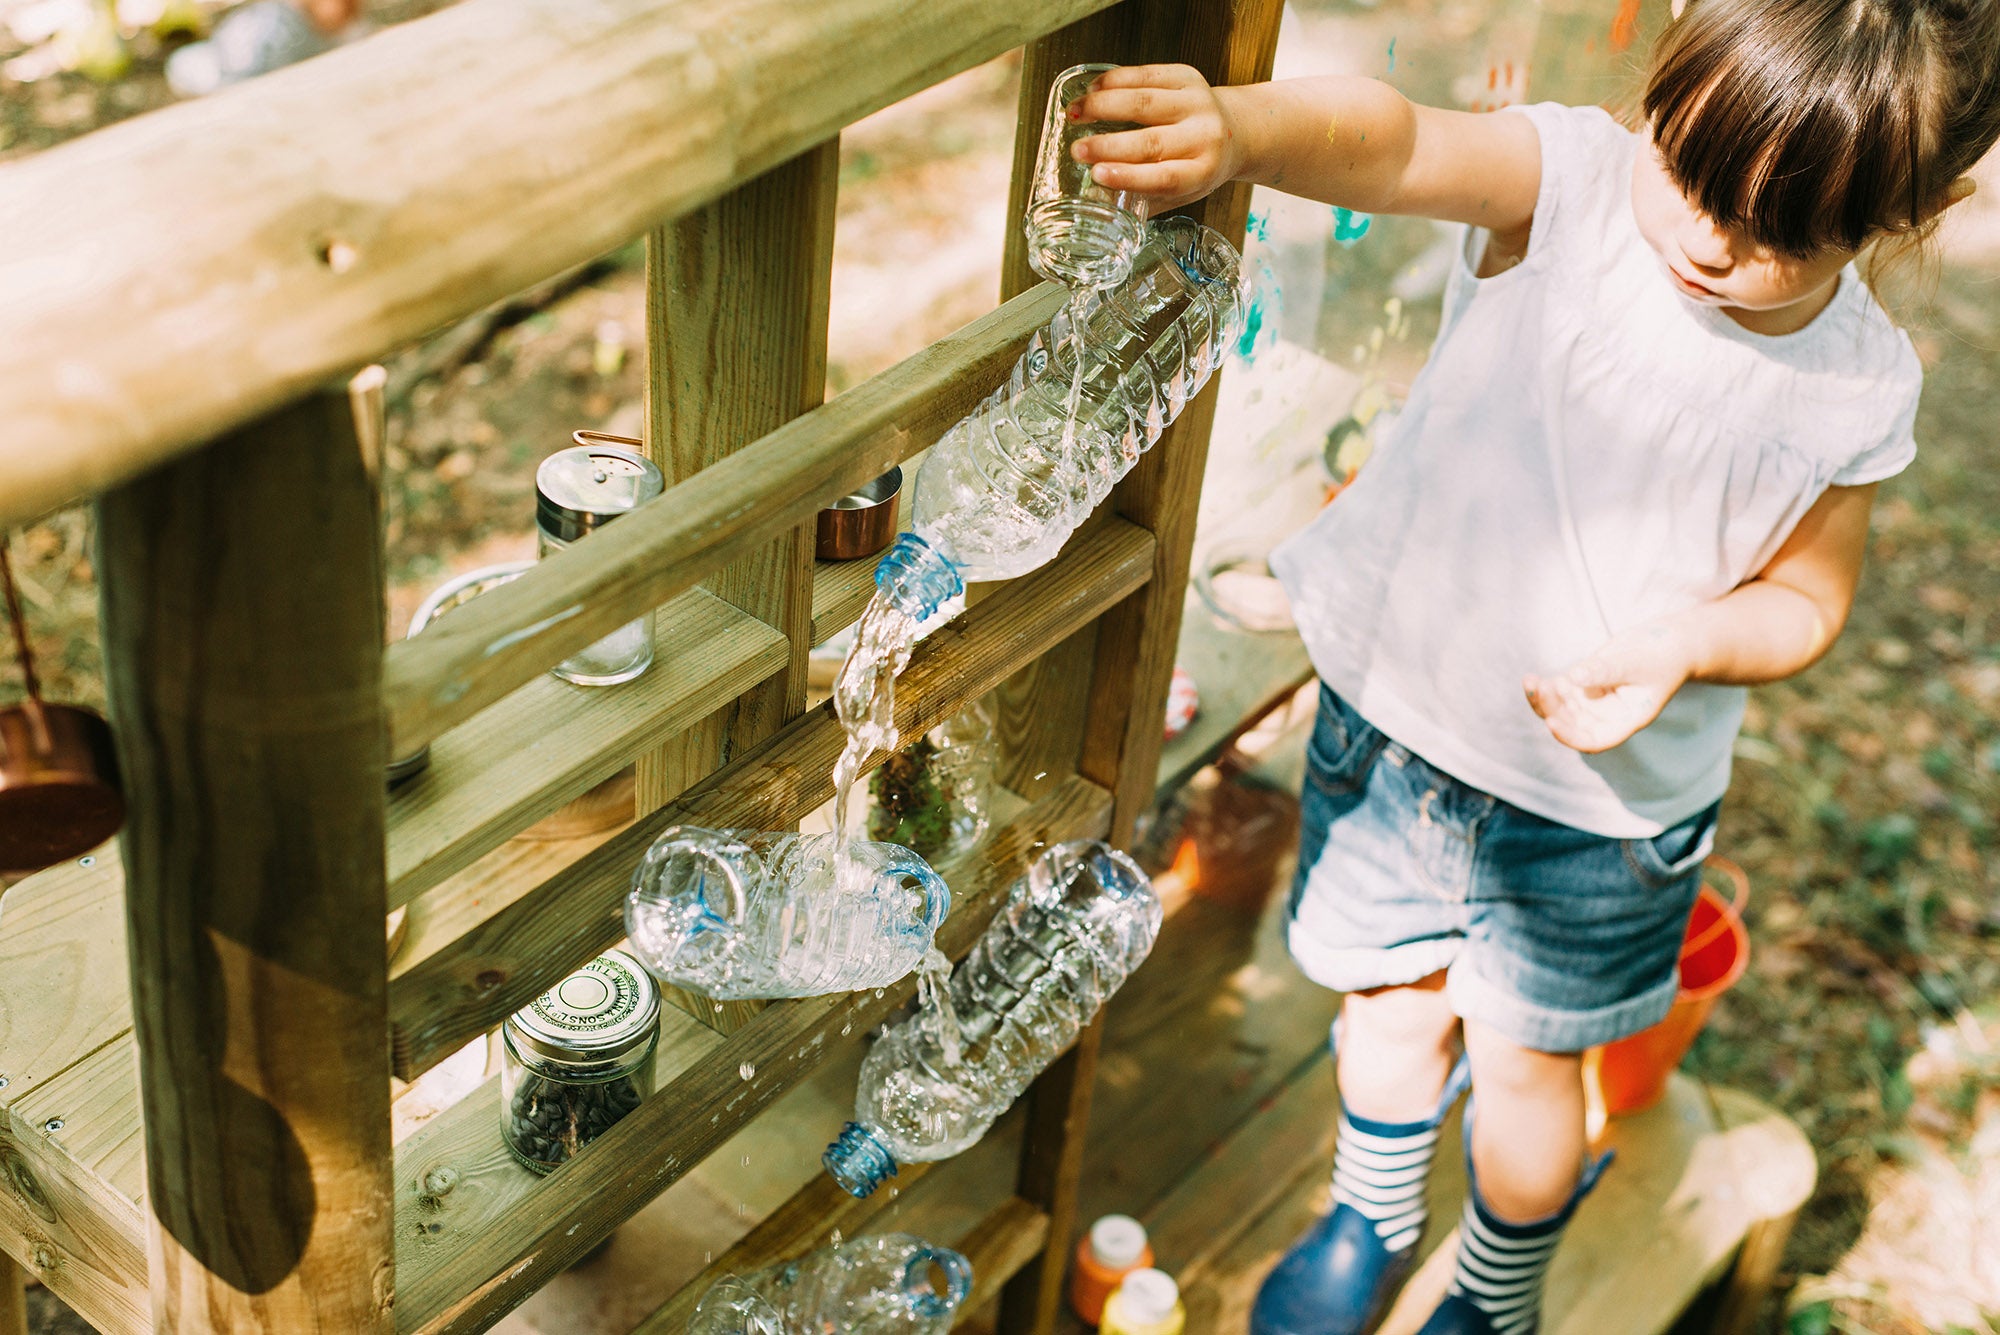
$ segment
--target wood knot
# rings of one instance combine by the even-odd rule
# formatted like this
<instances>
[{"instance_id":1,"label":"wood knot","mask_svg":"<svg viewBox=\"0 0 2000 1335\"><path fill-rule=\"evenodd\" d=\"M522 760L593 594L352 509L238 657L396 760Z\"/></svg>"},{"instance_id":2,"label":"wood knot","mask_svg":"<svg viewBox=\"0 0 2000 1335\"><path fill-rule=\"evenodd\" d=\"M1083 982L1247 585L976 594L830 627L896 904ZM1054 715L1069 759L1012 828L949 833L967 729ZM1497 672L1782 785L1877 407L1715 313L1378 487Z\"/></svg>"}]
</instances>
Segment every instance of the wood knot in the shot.
<instances>
[{"instance_id":1,"label":"wood knot","mask_svg":"<svg viewBox=\"0 0 2000 1335\"><path fill-rule=\"evenodd\" d=\"M475 985L481 992L489 992L501 986L507 979L505 971L497 969L487 969L480 972L475 979Z\"/></svg>"},{"instance_id":2,"label":"wood knot","mask_svg":"<svg viewBox=\"0 0 2000 1335\"><path fill-rule=\"evenodd\" d=\"M443 1198L449 1195L460 1182L460 1173L455 1168L440 1165L427 1170L421 1178L418 1203L421 1208L433 1210L441 1209Z\"/></svg>"}]
</instances>

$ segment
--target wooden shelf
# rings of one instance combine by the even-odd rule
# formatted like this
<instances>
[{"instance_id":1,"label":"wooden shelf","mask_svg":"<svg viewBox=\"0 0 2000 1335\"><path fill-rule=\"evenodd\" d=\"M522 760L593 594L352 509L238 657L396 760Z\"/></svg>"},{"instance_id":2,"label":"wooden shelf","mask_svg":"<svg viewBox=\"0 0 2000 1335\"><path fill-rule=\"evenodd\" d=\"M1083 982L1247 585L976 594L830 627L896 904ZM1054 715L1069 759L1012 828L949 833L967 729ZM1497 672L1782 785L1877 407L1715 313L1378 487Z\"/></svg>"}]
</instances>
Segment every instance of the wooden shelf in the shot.
<instances>
[{"instance_id":1,"label":"wooden shelf","mask_svg":"<svg viewBox=\"0 0 2000 1335\"><path fill-rule=\"evenodd\" d=\"M619 770L640 752L692 726L786 667L788 643L780 632L698 588L675 597L657 613L655 666L636 680L614 687L577 687L544 672L433 742L427 770L393 790L389 806L389 878L391 907L402 906Z\"/></svg>"}]
</instances>

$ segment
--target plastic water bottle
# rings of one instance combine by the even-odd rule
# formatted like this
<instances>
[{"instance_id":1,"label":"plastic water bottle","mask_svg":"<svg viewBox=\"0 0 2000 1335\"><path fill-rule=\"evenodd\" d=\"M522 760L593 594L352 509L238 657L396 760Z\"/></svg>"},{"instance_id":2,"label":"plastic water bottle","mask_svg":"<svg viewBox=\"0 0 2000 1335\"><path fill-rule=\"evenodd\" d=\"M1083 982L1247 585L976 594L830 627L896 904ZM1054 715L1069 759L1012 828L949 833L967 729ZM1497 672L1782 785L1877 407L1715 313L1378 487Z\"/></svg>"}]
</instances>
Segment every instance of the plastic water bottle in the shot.
<instances>
[{"instance_id":1,"label":"plastic water bottle","mask_svg":"<svg viewBox=\"0 0 2000 1335\"><path fill-rule=\"evenodd\" d=\"M920 621L963 590L964 581L1012 578L1045 564L1206 383L1232 346L1240 321L1239 256L1222 235L1183 218L1151 223L1129 277L1114 288L1081 294L1035 334L1004 386L947 432L927 456L913 484L913 532L903 534L877 568L877 586L907 615Z\"/></svg>"},{"instance_id":2,"label":"plastic water bottle","mask_svg":"<svg viewBox=\"0 0 2000 1335\"><path fill-rule=\"evenodd\" d=\"M819 1335L832 1330L845 1335L944 1335L972 1288L972 1268L964 1256L905 1233L857 1238L744 1276L731 1276L715 1283L699 1301L687 1335Z\"/></svg>"},{"instance_id":3,"label":"plastic water bottle","mask_svg":"<svg viewBox=\"0 0 2000 1335\"><path fill-rule=\"evenodd\" d=\"M907 975L922 962L950 908L950 889L922 857L895 844L855 841L839 859L835 836L675 827L662 831L639 864L626 903L626 924L634 954L660 979L718 1000L802 997L885 986Z\"/></svg>"},{"instance_id":4,"label":"plastic water bottle","mask_svg":"<svg viewBox=\"0 0 2000 1335\"><path fill-rule=\"evenodd\" d=\"M1012 888L1008 907L955 970L939 1002L890 1027L875 1043L860 1071L855 1117L822 1157L827 1169L850 1194L866 1197L903 1163L946 1159L973 1145L1041 1072L1074 1041L1080 1030L1149 953L1161 923L1162 907L1146 876L1128 856L1097 840L1058 845L1042 855Z\"/></svg>"}]
</instances>

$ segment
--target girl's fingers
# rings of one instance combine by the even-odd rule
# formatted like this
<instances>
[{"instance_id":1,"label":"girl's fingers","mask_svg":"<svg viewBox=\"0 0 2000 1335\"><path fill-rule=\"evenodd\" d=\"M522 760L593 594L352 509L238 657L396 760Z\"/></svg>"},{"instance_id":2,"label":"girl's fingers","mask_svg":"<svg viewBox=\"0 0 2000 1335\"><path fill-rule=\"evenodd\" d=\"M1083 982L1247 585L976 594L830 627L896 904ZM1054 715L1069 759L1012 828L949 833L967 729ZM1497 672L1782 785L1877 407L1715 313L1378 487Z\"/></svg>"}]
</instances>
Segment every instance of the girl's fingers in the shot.
<instances>
[{"instance_id":1,"label":"girl's fingers","mask_svg":"<svg viewBox=\"0 0 2000 1335\"><path fill-rule=\"evenodd\" d=\"M1183 90L1147 86L1108 90L1094 90L1070 103L1068 114L1071 120L1082 122L1126 122L1145 125L1164 124L1180 118L1198 103Z\"/></svg>"},{"instance_id":2,"label":"girl's fingers","mask_svg":"<svg viewBox=\"0 0 2000 1335\"><path fill-rule=\"evenodd\" d=\"M1159 163L1191 156L1198 146L1196 136L1177 127L1147 127L1140 129L1105 133L1078 140L1073 146L1073 154L1079 162Z\"/></svg>"},{"instance_id":3,"label":"girl's fingers","mask_svg":"<svg viewBox=\"0 0 2000 1335\"><path fill-rule=\"evenodd\" d=\"M1206 86L1206 81L1198 71L1185 64L1152 64L1115 67L1099 76L1092 84L1092 91L1143 87L1193 88Z\"/></svg>"},{"instance_id":4,"label":"girl's fingers","mask_svg":"<svg viewBox=\"0 0 2000 1335\"><path fill-rule=\"evenodd\" d=\"M1150 196L1190 197L1197 188L1193 173L1184 162L1142 164L1118 163L1100 163L1092 168L1093 180L1107 189L1133 192Z\"/></svg>"}]
</instances>

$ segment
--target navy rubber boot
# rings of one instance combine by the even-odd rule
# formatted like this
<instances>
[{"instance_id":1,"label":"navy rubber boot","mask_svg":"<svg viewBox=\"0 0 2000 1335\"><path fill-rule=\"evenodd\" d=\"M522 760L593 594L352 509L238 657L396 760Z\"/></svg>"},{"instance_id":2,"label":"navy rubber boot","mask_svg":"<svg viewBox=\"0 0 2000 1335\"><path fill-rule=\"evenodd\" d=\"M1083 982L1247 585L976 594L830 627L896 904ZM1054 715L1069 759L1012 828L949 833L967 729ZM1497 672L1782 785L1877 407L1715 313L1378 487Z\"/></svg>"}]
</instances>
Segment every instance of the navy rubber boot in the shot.
<instances>
[{"instance_id":1,"label":"navy rubber boot","mask_svg":"<svg viewBox=\"0 0 2000 1335\"><path fill-rule=\"evenodd\" d=\"M1373 1330L1416 1263L1418 1242L1391 1251L1378 1232L1375 1223L1348 1204L1341 1203L1319 1221L1290 1249L1261 1285L1250 1319L1250 1335L1363 1335ZM1449 1076L1431 1126L1440 1124L1469 1082L1469 1067L1462 1056Z\"/></svg>"}]
</instances>

